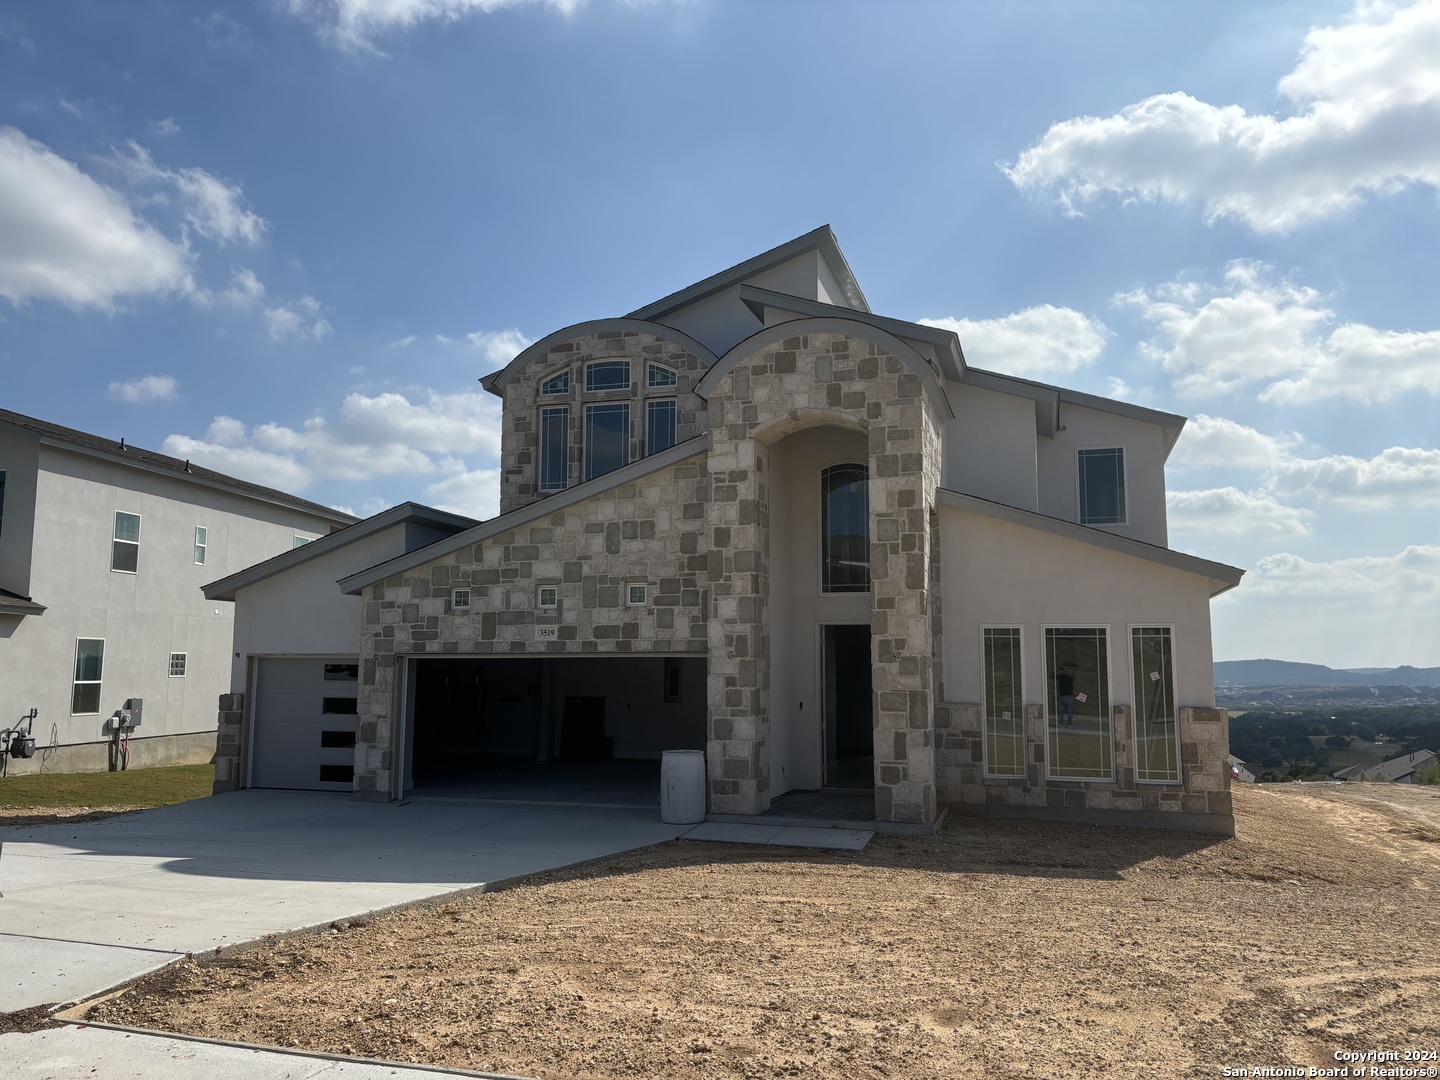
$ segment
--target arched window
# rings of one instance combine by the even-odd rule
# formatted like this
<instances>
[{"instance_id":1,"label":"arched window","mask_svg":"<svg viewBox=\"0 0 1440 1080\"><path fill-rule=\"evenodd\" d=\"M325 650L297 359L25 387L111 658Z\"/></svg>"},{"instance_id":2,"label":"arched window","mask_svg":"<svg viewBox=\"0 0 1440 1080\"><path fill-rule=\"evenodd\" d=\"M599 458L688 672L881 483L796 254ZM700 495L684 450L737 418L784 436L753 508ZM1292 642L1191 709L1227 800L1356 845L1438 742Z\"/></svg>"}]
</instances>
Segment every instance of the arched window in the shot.
<instances>
[{"instance_id":1,"label":"arched window","mask_svg":"<svg viewBox=\"0 0 1440 1080\"><path fill-rule=\"evenodd\" d=\"M870 583L869 563L868 508L868 470L864 464L848 463L828 467L822 471L822 506L821 510L822 552L822 592L868 592Z\"/></svg>"}]
</instances>

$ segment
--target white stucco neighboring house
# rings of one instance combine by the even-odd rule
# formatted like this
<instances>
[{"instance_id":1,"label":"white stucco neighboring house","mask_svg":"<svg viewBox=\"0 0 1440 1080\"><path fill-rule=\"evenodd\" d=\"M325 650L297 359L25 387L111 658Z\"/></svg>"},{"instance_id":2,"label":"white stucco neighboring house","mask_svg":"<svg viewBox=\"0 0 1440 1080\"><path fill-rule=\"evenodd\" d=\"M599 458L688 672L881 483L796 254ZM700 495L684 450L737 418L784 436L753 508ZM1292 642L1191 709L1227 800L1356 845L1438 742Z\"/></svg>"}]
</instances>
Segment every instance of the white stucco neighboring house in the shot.
<instances>
[{"instance_id":1,"label":"white stucco neighboring house","mask_svg":"<svg viewBox=\"0 0 1440 1080\"><path fill-rule=\"evenodd\" d=\"M498 761L575 761L593 766L658 759L664 749L705 750L707 811L714 816L759 816L790 791L864 792L877 822L930 827L949 804L990 813L1233 832L1226 711L1214 707L1209 599L1239 583L1243 571L1168 547L1163 466L1186 421L1175 415L969 366L955 333L874 313L827 226L624 315L575 324L546 336L480 382L503 401L500 516L335 576L357 614L353 789L358 798L394 799L493 774ZM267 756L264 694L245 675L223 704L237 734L216 783L258 782L245 763ZM258 656L281 653L267 633L234 650Z\"/></svg>"},{"instance_id":2,"label":"white stucco neighboring house","mask_svg":"<svg viewBox=\"0 0 1440 1080\"><path fill-rule=\"evenodd\" d=\"M320 537L355 520L348 514L154 452L0 409L0 708L0 728L12 728L33 708L34 757L8 757L7 771L89 771L117 767L118 742L106 722L131 699L142 699L141 721L124 746L129 766L210 761L216 747L215 697L229 687L233 605L205 600L199 589L205 581Z\"/></svg>"}]
</instances>

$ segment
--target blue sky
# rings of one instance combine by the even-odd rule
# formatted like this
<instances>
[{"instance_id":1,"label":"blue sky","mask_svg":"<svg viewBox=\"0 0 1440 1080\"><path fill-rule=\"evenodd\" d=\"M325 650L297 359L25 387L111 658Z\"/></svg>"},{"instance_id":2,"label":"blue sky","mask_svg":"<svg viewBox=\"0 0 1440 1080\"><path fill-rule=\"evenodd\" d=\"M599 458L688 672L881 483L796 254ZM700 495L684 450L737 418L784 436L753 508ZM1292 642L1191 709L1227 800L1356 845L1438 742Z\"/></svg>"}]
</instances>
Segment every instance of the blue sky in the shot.
<instances>
[{"instance_id":1,"label":"blue sky","mask_svg":"<svg viewBox=\"0 0 1440 1080\"><path fill-rule=\"evenodd\" d=\"M1246 583L1214 604L1217 659L1265 656L1342 665L1440 664L1440 78L1440 3L1009 3L710 0L258 0L225 4L92 2L21 6L0 17L0 367L4 407L186 457L364 514L408 498L488 517L497 503L498 403L475 383L527 342L580 319L621 314L828 221L876 312L955 326L971 363L1177 412L1192 418L1169 464L1171 545L1247 568Z\"/></svg>"}]
</instances>

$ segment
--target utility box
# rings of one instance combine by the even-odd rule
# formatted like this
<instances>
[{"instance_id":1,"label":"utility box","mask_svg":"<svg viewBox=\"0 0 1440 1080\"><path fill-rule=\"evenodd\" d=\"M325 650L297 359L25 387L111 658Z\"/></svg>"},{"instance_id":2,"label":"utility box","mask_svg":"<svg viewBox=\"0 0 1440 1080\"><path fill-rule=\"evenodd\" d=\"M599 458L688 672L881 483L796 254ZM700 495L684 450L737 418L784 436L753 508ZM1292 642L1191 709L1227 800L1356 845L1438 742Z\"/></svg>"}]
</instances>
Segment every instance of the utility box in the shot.
<instances>
[{"instance_id":1,"label":"utility box","mask_svg":"<svg viewBox=\"0 0 1440 1080\"><path fill-rule=\"evenodd\" d=\"M124 707L120 711L120 727L127 729L132 729L141 727L143 711L143 699L139 698L126 699Z\"/></svg>"},{"instance_id":2,"label":"utility box","mask_svg":"<svg viewBox=\"0 0 1440 1080\"><path fill-rule=\"evenodd\" d=\"M672 824L696 824L704 821L706 807L705 756L702 750L671 750L663 752L661 780L661 821Z\"/></svg>"}]
</instances>

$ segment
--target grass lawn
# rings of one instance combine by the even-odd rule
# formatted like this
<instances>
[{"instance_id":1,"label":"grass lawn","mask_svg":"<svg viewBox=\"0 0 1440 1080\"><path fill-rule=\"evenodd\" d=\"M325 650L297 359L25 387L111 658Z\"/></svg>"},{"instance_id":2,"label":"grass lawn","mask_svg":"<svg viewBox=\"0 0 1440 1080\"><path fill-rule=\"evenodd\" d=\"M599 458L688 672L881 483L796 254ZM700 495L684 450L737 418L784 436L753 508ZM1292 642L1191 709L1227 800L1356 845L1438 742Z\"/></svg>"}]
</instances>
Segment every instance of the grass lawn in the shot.
<instances>
[{"instance_id":1,"label":"grass lawn","mask_svg":"<svg viewBox=\"0 0 1440 1080\"><path fill-rule=\"evenodd\" d=\"M170 805L211 795L214 765L199 764L112 772L82 773L48 773L0 777L0 809L37 808L148 808Z\"/></svg>"},{"instance_id":2,"label":"grass lawn","mask_svg":"<svg viewBox=\"0 0 1440 1080\"><path fill-rule=\"evenodd\" d=\"M1330 764L1328 771L1333 772L1358 764L1370 765L1379 764L1388 757L1393 756L1399 752L1399 745L1392 743L1366 743L1356 739L1344 750L1329 750ZM1318 737L1310 737L1315 745L1322 746L1325 739Z\"/></svg>"}]
</instances>

